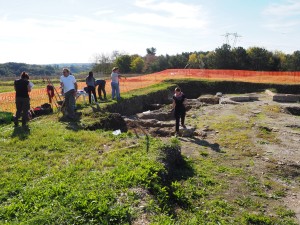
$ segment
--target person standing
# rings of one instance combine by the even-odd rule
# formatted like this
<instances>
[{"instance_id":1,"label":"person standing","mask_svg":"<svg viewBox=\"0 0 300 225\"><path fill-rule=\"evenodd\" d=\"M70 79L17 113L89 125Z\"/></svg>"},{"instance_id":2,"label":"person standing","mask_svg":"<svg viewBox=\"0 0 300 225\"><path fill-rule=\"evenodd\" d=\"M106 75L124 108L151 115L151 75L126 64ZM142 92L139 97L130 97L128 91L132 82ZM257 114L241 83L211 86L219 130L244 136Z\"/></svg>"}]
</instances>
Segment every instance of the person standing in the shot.
<instances>
[{"instance_id":1,"label":"person standing","mask_svg":"<svg viewBox=\"0 0 300 225\"><path fill-rule=\"evenodd\" d=\"M186 127L184 123L185 122L186 108L185 106L186 102L186 97L183 93L179 87L177 87L176 89L175 87L175 92L173 98L173 105L174 115L176 122L176 131L175 135L177 136L179 132L179 125L181 119L181 124L183 128L187 128Z\"/></svg>"},{"instance_id":2,"label":"person standing","mask_svg":"<svg viewBox=\"0 0 300 225\"><path fill-rule=\"evenodd\" d=\"M48 85L46 86L46 90L48 97L50 105L51 103L52 105L52 101L55 94L54 91L54 86L49 82L51 81L48 81Z\"/></svg>"},{"instance_id":3,"label":"person standing","mask_svg":"<svg viewBox=\"0 0 300 225\"><path fill-rule=\"evenodd\" d=\"M94 101L97 102L96 92L95 91L96 81L93 75L93 73L94 72L90 71L88 76L86 78L87 91L89 96L89 102L91 105L92 101L91 97L92 93L94 97Z\"/></svg>"},{"instance_id":4,"label":"person standing","mask_svg":"<svg viewBox=\"0 0 300 225\"><path fill-rule=\"evenodd\" d=\"M31 92L31 89L33 85L29 80L29 76L26 72L22 72L21 74L21 78L17 80L14 81L14 88L16 92L16 114L14 120L14 124L17 128L19 120L22 114L22 127L26 127L29 119L28 116L28 112L30 108L30 103L29 92Z\"/></svg>"},{"instance_id":5,"label":"person standing","mask_svg":"<svg viewBox=\"0 0 300 225\"><path fill-rule=\"evenodd\" d=\"M77 84L75 77L72 75L70 75L70 70L66 68L63 69L63 74L60 78L60 81L62 92L63 93L65 98L64 103L67 115L70 119L75 119L75 99L77 92L78 87Z\"/></svg>"},{"instance_id":6,"label":"person standing","mask_svg":"<svg viewBox=\"0 0 300 225\"><path fill-rule=\"evenodd\" d=\"M114 67L112 70L111 76L111 80L112 96L113 101L116 95L117 102L119 99L120 101L120 93L119 80L121 77L125 77L125 78L127 77L123 76L119 73L119 69L118 67Z\"/></svg>"},{"instance_id":7,"label":"person standing","mask_svg":"<svg viewBox=\"0 0 300 225\"><path fill-rule=\"evenodd\" d=\"M100 100L107 100L106 96L106 92L105 88L106 82L105 80L96 80L96 87L98 84L98 90L97 88L99 99L100 97ZM103 91L103 95L104 99L102 97L102 93Z\"/></svg>"}]
</instances>

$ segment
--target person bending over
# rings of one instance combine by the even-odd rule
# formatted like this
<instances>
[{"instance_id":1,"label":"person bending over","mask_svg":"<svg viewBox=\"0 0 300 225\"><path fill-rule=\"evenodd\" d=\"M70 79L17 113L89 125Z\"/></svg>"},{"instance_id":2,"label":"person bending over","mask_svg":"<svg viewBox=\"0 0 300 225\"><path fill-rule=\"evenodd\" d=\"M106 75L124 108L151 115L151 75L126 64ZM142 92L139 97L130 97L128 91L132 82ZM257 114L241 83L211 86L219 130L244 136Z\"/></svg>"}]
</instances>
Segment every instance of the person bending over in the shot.
<instances>
[{"instance_id":1,"label":"person bending over","mask_svg":"<svg viewBox=\"0 0 300 225\"><path fill-rule=\"evenodd\" d=\"M96 80L96 87L98 84L97 92L98 90L98 95L100 99L101 100L107 100L106 96L106 92L105 88L106 82L105 80ZM104 99L102 97L102 92L103 94Z\"/></svg>"}]
</instances>

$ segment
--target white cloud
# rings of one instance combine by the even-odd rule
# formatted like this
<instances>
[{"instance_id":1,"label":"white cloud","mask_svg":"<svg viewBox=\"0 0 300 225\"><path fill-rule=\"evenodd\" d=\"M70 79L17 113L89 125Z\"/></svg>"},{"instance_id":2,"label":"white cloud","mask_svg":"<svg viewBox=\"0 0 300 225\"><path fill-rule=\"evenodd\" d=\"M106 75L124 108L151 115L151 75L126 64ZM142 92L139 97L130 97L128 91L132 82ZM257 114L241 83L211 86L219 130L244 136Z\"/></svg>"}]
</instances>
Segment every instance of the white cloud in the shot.
<instances>
[{"instance_id":1,"label":"white cloud","mask_svg":"<svg viewBox=\"0 0 300 225\"><path fill-rule=\"evenodd\" d=\"M135 5L141 9L141 12L135 13L131 13L127 15L123 16L123 19L135 23L161 27L178 28L195 28L193 29L205 28L208 24L207 15L204 11L200 5L185 4L177 2L160 1L154 0L136 0ZM144 11L143 13L142 8Z\"/></svg>"},{"instance_id":2,"label":"white cloud","mask_svg":"<svg viewBox=\"0 0 300 225\"><path fill-rule=\"evenodd\" d=\"M300 15L300 2L297 0L288 0L281 4L272 4L267 8L265 9L263 13L267 15L273 16L286 17L287 17L295 15Z\"/></svg>"},{"instance_id":3,"label":"white cloud","mask_svg":"<svg viewBox=\"0 0 300 225\"><path fill-rule=\"evenodd\" d=\"M300 2L297 0L287 0L280 4L272 4L267 7L263 12L263 15L267 17L267 21L265 25L265 27L270 28L271 30L284 32L288 32L292 31L296 29L298 30L300 25Z\"/></svg>"},{"instance_id":4,"label":"white cloud","mask_svg":"<svg viewBox=\"0 0 300 225\"><path fill-rule=\"evenodd\" d=\"M112 10L102 10L95 12L94 15L99 16L110 14L114 13L116 11Z\"/></svg>"},{"instance_id":5,"label":"white cloud","mask_svg":"<svg viewBox=\"0 0 300 225\"><path fill-rule=\"evenodd\" d=\"M24 58L26 58L26 62L33 63L69 62L86 62L93 51L111 51L112 47L120 35L126 28L120 24L113 23L109 21L105 21L97 20L85 17L76 17L76 16L67 20L47 20L29 19L31 18L11 21L13 20L0 19L0 28L1 32L0 43L0 48L2 52L6 52L7 54L0 56L6 58L0 61L17 61L24 62ZM27 57L23 57L25 53Z\"/></svg>"}]
</instances>

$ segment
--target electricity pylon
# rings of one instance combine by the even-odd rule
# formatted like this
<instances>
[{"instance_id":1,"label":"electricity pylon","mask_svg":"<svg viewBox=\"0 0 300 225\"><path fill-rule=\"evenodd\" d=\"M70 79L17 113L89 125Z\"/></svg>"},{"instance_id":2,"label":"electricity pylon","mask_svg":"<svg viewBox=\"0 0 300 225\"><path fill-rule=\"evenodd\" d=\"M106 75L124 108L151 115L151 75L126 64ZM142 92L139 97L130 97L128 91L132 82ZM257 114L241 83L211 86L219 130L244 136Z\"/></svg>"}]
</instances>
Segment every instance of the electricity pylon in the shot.
<instances>
[{"instance_id":1,"label":"electricity pylon","mask_svg":"<svg viewBox=\"0 0 300 225\"><path fill-rule=\"evenodd\" d=\"M235 47L237 40L239 37L243 37L241 36L235 32L236 33L228 33L228 32L225 34L221 36L225 36L226 40L226 44L231 46L233 48ZM232 42L232 45L230 45L230 40L234 40ZM229 37L234 36L231 38Z\"/></svg>"}]
</instances>

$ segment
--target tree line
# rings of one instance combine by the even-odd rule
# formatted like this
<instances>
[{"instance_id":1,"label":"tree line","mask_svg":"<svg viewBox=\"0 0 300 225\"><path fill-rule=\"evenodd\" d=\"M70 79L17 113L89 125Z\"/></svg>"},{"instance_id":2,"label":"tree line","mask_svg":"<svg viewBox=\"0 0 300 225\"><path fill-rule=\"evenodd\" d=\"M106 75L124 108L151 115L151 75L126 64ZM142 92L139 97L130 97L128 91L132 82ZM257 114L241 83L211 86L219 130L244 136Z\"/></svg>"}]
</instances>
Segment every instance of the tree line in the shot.
<instances>
[{"instance_id":1,"label":"tree line","mask_svg":"<svg viewBox=\"0 0 300 225\"><path fill-rule=\"evenodd\" d=\"M146 53L143 57L137 54L131 55L114 51L110 54L106 54L102 53L94 55L93 59L93 63L73 64L36 65L12 62L0 64L0 77L10 77L19 76L24 71L28 72L31 76L45 76L60 75L62 67L69 67L72 73L88 72L90 69L97 73L110 74L112 67L116 66L120 68L121 73L134 73L138 74L158 72L167 69L180 69L184 68L205 69L231 69L242 70L265 71L300 71L300 50L295 51L291 54L286 54L280 51L271 52L261 47L251 47L247 49L240 47L232 48L229 44L225 44L212 51L206 51L184 52L180 54L172 55L156 55L156 48L152 47L146 49Z\"/></svg>"},{"instance_id":2,"label":"tree line","mask_svg":"<svg viewBox=\"0 0 300 225\"><path fill-rule=\"evenodd\" d=\"M24 71L26 71L31 76L53 76L60 75L63 67L68 67L73 73L77 73L89 71L90 70L92 66L90 63L76 64L64 64L46 65L42 65L28 64L22 63L10 62L8 63L0 64L0 77L13 77L20 76L20 74Z\"/></svg>"},{"instance_id":3,"label":"tree line","mask_svg":"<svg viewBox=\"0 0 300 225\"><path fill-rule=\"evenodd\" d=\"M109 74L113 66L119 67L122 73L151 73L161 71L167 69L187 68L202 69L231 69L242 70L265 71L300 71L300 51L296 51L291 54L286 54L280 51L271 52L261 47L251 47L247 49L240 47L232 48L229 44L225 44L213 51L185 52L175 55L156 55L156 49L153 47L146 49L146 56L141 56L136 54L132 55L115 51L110 55L104 54L99 54L94 57L93 71L105 74Z\"/></svg>"}]
</instances>

